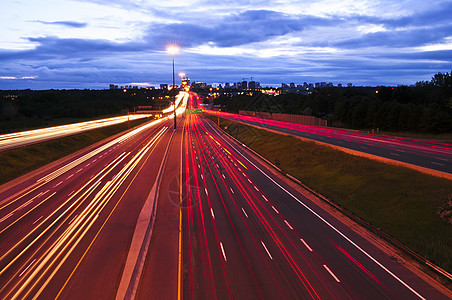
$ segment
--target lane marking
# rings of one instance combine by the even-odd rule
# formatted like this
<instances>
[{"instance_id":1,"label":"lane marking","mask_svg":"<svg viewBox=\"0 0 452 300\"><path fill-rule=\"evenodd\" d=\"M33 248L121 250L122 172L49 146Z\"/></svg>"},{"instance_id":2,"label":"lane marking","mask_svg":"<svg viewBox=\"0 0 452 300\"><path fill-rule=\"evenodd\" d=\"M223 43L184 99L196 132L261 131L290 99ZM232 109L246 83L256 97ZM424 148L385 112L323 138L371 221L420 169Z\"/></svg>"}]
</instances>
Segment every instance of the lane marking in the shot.
<instances>
[{"instance_id":1,"label":"lane marking","mask_svg":"<svg viewBox=\"0 0 452 300\"><path fill-rule=\"evenodd\" d=\"M20 278L31 266L36 260L35 258L27 267L27 268L24 269L19 275Z\"/></svg>"},{"instance_id":2,"label":"lane marking","mask_svg":"<svg viewBox=\"0 0 452 300\"><path fill-rule=\"evenodd\" d=\"M390 155L396 156L400 156L400 154L394 153L390 153Z\"/></svg>"},{"instance_id":3,"label":"lane marking","mask_svg":"<svg viewBox=\"0 0 452 300\"><path fill-rule=\"evenodd\" d=\"M61 181L52 188L55 188L62 184L64 182L62 181Z\"/></svg>"},{"instance_id":4,"label":"lane marking","mask_svg":"<svg viewBox=\"0 0 452 300\"><path fill-rule=\"evenodd\" d=\"M241 207L242 211L247 218L249 218L243 207L242 208Z\"/></svg>"},{"instance_id":5,"label":"lane marking","mask_svg":"<svg viewBox=\"0 0 452 300\"><path fill-rule=\"evenodd\" d=\"M70 221L68 224L69 226L71 224L78 215L77 213Z\"/></svg>"},{"instance_id":6,"label":"lane marking","mask_svg":"<svg viewBox=\"0 0 452 300\"><path fill-rule=\"evenodd\" d=\"M211 210L211 214L214 220L215 220L215 216L212 208L209 210Z\"/></svg>"},{"instance_id":7,"label":"lane marking","mask_svg":"<svg viewBox=\"0 0 452 300\"><path fill-rule=\"evenodd\" d=\"M69 179L75 175L73 174L72 174L68 176L67 179Z\"/></svg>"},{"instance_id":8,"label":"lane marking","mask_svg":"<svg viewBox=\"0 0 452 300\"><path fill-rule=\"evenodd\" d=\"M263 199L268 202L268 199L263 195L262 194Z\"/></svg>"},{"instance_id":9,"label":"lane marking","mask_svg":"<svg viewBox=\"0 0 452 300\"><path fill-rule=\"evenodd\" d=\"M33 221L33 225L37 223L39 220L43 218L43 216L40 216L34 223Z\"/></svg>"},{"instance_id":10,"label":"lane marking","mask_svg":"<svg viewBox=\"0 0 452 300\"><path fill-rule=\"evenodd\" d=\"M279 212L273 205L272 208L275 212L279 214Z\"/></svg>"},{"instance_id":11,"label":"lane marking","mask_svg":"<svg viewBox=\"0 0 452 300\"><path fill-rule=\"evenodd\" d=\"M448 161L450 160L442 158L436 157L434 158L440 160L444 161Z\"/></svg>"},{"instance_id":12,"label":"lane marking","mask_svg":"<svg viewBox=\"0 0 452 300\"><path fill-rule=\"evenodd\" d=\"M226 179L224 174L221 174L224 179Z\"/></svg>"},{"instance_id":13,"label":"lane marking","mask_svg":"<svg viewBox=\"0 0 452 300\"><path fill-rule=\"evenodd\" d=\"M10 213L10 214L6 216L0 220L0 223L4 221L13 215L13 213Z\"/></svg>"},{"instance_id":14,"label":"lane marking","mask_svg":"<svg viewBox=\"0 0 452 300\"><path fill-rule=\"evenodd\" d=\"M227 261L227 260L224 248L222 242L220 242L220 245L223 256L225 261Z\"/></svg>"},{"instance_id":15,"label":"lane marking","mask_svg":"<svg viewBox=\"0 0 452 300\"><path fill-rule=\"evenodd\" d=\"M294 229L287 220L284 220L284 221L288 227L292 230Z\"/></svg>"},{"instance_id":16,"label":"lane marking","mask_svg":"<svg viewBox=\"0 0 452 300\"><path fill-rule=\"evenodd\" d=\"M254 184L253 187L254 187L256 191L260 191L259 190Z\"/></svg>"},{"instance_id":17,"label":"lane marking","mask_svg":"<svg viewBox=\"0 0 452 300\"><path fill-rule=\"evenodd\" d=\"M432 162L432 164L443 166L444 166L444 164L436 162Z\"/></svg>"},{"instance_id":18,"label":"lane marking","mask_svg":"<svg viewBox=\"0 0 452 300\"><path fill-rule=\"evenodd\" d=\"M234 191L231 187L230 189L233 194L234 194Z\"/></svg>"},{"instance_id":19,"label":"lane marking","mask_svg":"<svg viewBox=\"0 0 452 300\"><path fill-rule=\"evenodd\" d=\"M313 252L313 249L301 238L300 240L305 246L309 251Z\"/></svg>"},{"instance_id":20,"label":"lane marking","mask_svg":"<svg viewBox=\"0 0 452 300\"><path fill-rule=\"evenodd\" d=\"M206 188L205 187L205 192L207 196L208 194L208 192Z\"/></svg>"},{"instance_id":21,"label":"lane marking","mask_svg":"<svg viewBox=\"0 0 452 300\"><path fill-rule=\"evenodd\" d=\"M261 241L261 245L262 244L264 248L271 260L273 260L273 258L267 248L263 241Z\"/></svg>"},{"instance_id":22,"label":"lane marking","mask_svg":"<svg viewBox=\"0 0 452 300\"><path fill-rule=\"evenodd\" d=\"M201 179L204 179L203 174L199 174L201 175Z\"/></svg>"},{"instance_id":23,"label":"lane marking","mask_svg":"<svg viewBox=\"0 0 452 300\"><path fill-rule=\"evenodd\" d=\"M340 283L340 281L334 273L329 269L327 265L324 264L323 266L328 272L336 281L336 282Z\"/></svg>"}]
</instances>

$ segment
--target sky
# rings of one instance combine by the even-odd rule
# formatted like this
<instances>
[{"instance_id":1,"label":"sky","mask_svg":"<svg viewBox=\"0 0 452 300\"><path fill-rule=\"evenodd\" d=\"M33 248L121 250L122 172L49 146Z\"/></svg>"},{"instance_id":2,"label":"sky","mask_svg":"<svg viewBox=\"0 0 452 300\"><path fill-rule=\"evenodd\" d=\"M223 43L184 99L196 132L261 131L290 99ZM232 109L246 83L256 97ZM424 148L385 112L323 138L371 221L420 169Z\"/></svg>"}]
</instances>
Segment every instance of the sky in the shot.
<instances>
[{"instance_id":1,"label":"sky","mask_svg":"<svg viewBox=\"0 0 452 300\"><path fill-rule=\"evenodd\" d=\"M176 83L180 83L179 73L183 72L193 81L200 81L212 84L255 80L266 86L279 86L283 83L326 82L369 86L383 85L414 84L418 81L430 80L437 72L452 72L452 0L367 0L231 0L227 1L199 0L186 1L144 0L3 0L0 13L0 89L105 89L112 83L119 85L158 86L172 81L172 57L166 50L169 45L176 45L181 49L175 56Z\"/></svg>"}]
</instances>

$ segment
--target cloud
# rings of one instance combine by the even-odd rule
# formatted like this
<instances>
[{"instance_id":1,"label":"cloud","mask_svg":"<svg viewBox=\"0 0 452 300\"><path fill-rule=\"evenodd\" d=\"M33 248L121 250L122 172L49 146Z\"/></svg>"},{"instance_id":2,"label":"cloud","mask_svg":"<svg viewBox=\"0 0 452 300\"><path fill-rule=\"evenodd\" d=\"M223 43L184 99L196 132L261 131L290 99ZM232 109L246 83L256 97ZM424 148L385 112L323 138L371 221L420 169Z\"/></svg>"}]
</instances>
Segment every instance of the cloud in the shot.
<instances>
[{"instance_id":1,"label":"cloud","mask_svg":"<svg viewBox=\"0 0 452 300\"><path fill-rule=\"evenodd\" d=\"M310 26L315 22L324 22L325 20L308 16L294 16L278 12L266 10L250 10L240 13L226 16L216 21L188 23L154 24L150 26L147 32L146 38L150 43L161 47L162 43L167 43L171 41L183 47L193 47L208 43L221 47L229 47L245 45L268 40L274 37L283 36L289 33L298 32L302 32L306 25Z\"/></svg>"},{"instance_id":2,"label":"cloud","mask_svg":"<svg viewBox=\"0 0 452 300\"><path fill-rule=\"evenodd\" d=\"M87 26L89 24L85 23L72 21L56 21L52 22L42 21L37 20L34 22L36 22L47 25L55 25L67 27L76 28L83 28Z\"/></svg>"}]
</instances>

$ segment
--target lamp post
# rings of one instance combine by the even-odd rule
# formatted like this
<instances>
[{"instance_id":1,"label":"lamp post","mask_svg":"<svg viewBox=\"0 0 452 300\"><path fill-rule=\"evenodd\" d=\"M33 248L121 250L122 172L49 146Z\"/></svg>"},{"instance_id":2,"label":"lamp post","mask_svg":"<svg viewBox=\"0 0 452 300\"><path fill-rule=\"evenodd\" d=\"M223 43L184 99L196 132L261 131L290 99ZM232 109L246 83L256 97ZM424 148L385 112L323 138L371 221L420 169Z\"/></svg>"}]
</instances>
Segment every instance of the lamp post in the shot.
<instances>
[{"instance_id":1,"label":"lamp post","mask_svg":"<svg viewBox=\"0 0 452 300\"><path fill-rule=\"evenodd\" d=\"M172 75L173 83L172 88L171 90L175 89L175 66L174 61L175 53L177 53L179 49L180 48L173 46L171 46L167 48L167 51L172 54ZM176 95L174 93L173 97L174 115L174 129L176 129L176 114L175 99Z\"/></svg>"}]
</instances>

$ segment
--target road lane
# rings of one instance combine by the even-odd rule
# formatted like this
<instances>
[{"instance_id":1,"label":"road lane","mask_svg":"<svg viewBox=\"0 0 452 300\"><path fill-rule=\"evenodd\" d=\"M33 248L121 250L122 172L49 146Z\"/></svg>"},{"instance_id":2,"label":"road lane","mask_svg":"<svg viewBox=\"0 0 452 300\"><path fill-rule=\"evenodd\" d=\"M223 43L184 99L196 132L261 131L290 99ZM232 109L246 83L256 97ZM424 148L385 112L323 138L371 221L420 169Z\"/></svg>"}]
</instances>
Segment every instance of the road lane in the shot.
<instances>
[{"instance_id":1,"label":"road lane","mask_svg":"<svg viewBox=\"0 0 452 300\"><path fill-rule=\"evenodd\" d=\"M114 125L139 119L150 117L150 115L144 114L135 114L133 115L116 117L96 120L77 123L39 129L0 135L0 151L26 146L31 144L38 143L67 136L84 132L91 130Z\"/></svg>"},{"instance_id":2,"label":"road lane","mask_svg":"<svg viewBox=\"0 0 452 300\"><path fill-rule=\"evenodd\" d=\"M124 258L127 253L136 220L136 212L140 209L150 187L147 183L155 176L155 162L161 159L161 149L168 141L172 120L161 119L140 127L58 165L42 174L37 175L5 191L0 194L0 234L2 238L2 245L0 249L0 276L2 284L0 294L2 298L39 296L45 298L54 298L61 291L64 298L79 298L83 296L96 296L102 298L115 293L117 278L121 274Z\"/></svg>"},{"instance_id":3,"label":"road lane","mask_svg":"<svg viewBox=\"0 0 452 300\"><path fill-rule=\"evenodd\" d=\"M276 121L228 113L204 110L209 114L216 115L256 126L324 143L343 148L412 165L445 173L449 178L452 173L452 145L448 144L417 140L405 138L384 136L380 135L362 133L355 131L337 129L328 127L310 126L298 124Z\"/></svg>"},{"instance_id":4,"label":"road lane","mask_svg":"<svg viewBox=\"0 0 452 300\"><path fill-rule=\"evenodd\" d=\"M411 271L316 205L275 175L236 144L223 136L212 124L197 116L187 118L187 130L184 162L186 178L185 191L187 195L184 217L184 267L187 271L184 284L184 297L191 299L232 298L353 298L380 299L387 298L421 299L426 298L447 298Z\"/></svg>"}]
</instances>

